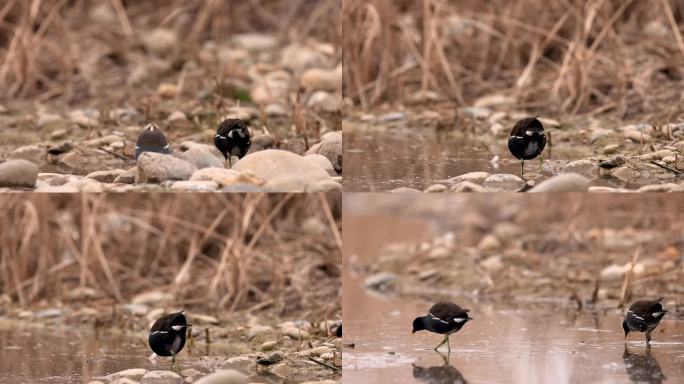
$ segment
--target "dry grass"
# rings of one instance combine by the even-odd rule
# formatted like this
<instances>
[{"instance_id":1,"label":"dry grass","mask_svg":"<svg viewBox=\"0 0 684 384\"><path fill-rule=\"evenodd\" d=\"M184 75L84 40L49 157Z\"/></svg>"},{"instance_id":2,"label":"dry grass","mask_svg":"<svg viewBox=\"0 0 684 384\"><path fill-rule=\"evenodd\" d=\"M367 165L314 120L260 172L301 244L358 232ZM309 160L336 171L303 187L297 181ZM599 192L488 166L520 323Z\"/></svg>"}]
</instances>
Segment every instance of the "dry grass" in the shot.
<instances>
[{"instance_id":1,"label":"dry grass","mask_svg":"<svg viewBox=\"0 0 684 384\"><path fill-rule=\"evenodd\" d=\"M122 0L6 0L0 6L0 98L35 98L40 101L50 100L58 97L67 103L83 101L94 95L111 93L115 88L125 85L125 75L130 73L135 63L147 59L141 43L144 36L159 27L171 29L182 37L171 61L176 67L191 59L206 41L226 41L233 33L248 32L268 32L293 42L304 41L311 35L322 41L339 42L341 38L341 25L330 20L339 20L340 0L327 1L305 0L261 0L239 1L201 0L196 1L172 0L127 1ZM102 12L103 7L109 11Z\"/></svg>"},{"instance_id":2,"label":"dry grass","mask_svg":"<svg viewBox=\"0 0 684 384\"><path fill-rule=\"evenodd\" d=\"M198 307L215 311L267 311L278 316L294 314L324 318L339 312L340 278L340 251L339 236L341 195L209 195L200 199L190 194L158 194L153 197L111 194L102 196L54 195L36 195L4 196L0 201L0 209L5 213L0 221L0 293L23 305L34 304L41 301L96 300L107 302L127 302L138 293L161 290L173 294L175 306Z\"/></svg>"},{"instance_id":3,"label":"dry grass","mask_svg":"<svg viewBox=\"0 0 684 384\"><path fill-rule=\"evenodd\" d=\"M386 101L402 102L422 91L436 92L441 97L461 105L469 105L480 96L498 93L516 97L520 106L546 112L577 114L615 113L621 116L648 114L663 119L681 114L684 55L684 3L676 0L571 0L553 1L529 0L462 0L446 1L346 0L343 5L342 19L344 31L356 31L343 34L345 95L363 107L370 107Z\"/></svg>"}]
</instances>

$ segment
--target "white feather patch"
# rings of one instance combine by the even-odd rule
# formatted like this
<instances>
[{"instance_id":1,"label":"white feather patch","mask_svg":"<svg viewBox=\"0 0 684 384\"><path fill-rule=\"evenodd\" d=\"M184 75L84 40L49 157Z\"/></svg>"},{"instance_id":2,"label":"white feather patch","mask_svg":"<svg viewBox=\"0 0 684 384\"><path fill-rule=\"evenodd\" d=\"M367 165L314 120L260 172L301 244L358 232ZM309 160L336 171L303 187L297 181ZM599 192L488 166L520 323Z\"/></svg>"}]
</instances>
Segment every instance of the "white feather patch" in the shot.
<instances>
[{"instance_id":1,"label":"white feather patch","mask_svg":"<svg viewBox=\"0 0 684 384\"><path fill-rule=\"evenodd\" d=\"M467 320L463 318L454 318L454 320L453 318L454 322L459 323L464 322Z\"/></svg>"},{"instance_id":2,"label":"white feather patch","mask_svg":"<svg viewBox=\"0 0 684 384\"><path fill-rule=\"evenodd\" d=\"M227 136L231 138L233 138L233 135L234 131L230 131Z\"/></svg>"},{"instance_id":3,"label":"white feather patch","mask_svg":"<svg viewBox=\"0 0 684 384\"><path fill-rule=\"evenodd\" d=\"M531 136L533 135L533 131L529 130L525 131L525 133L527 136Z\"/></svg>"},{"instance_id":4,"label":"white feather patch","mask_svg":"<svg viewBox=\"0 0 684 384\"><path fill-rule=\"evenodd\" d=\"M652 315L652 316L657 318L658 317L662 316L665 313L663 312L654 312Z\"/></svg>"},{"instance_id":5,"label":"white feather patch","mask_svg":"<svg viewBox=\"0 0 684 384\"><path fill-rule=\"evenodd\" d=\"M174 331L180 331L186 326L179 325L175 325L171 327Z\"/></svg>"},{"instance_id":6,"label":"white feather patch","mask_svg":"<svg viewBox=\"0 0 684 384\"><path fill-rule=\"evenodd\" d=\"M437 317L430 313L429 312L430 317L443 323L448 324L448 321L445 321Z\"/></svg>"}]
</instances>

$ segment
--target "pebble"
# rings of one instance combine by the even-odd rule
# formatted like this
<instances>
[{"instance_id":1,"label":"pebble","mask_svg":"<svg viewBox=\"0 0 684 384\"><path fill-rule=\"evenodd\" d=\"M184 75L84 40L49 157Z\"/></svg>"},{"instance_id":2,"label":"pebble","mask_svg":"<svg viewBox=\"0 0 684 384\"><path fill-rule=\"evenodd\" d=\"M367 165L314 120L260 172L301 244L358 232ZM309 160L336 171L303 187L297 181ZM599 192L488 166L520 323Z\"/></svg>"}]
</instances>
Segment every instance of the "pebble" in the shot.
<instances>
[{"instance_id":1,"label":"pebble","mask_svg":"<svg viewBox=\"0 0 684 384\"><path fill-rule=\"evenodd\" d=\"M573 173L567 173L565 174L557 175L543 181L531 189L529 192L587 192L589 188L590 180L581 175Z\"/></svg>"},{"instance_id":2,"label":"pebble","mask_svg":"<svg viewBox=\"0 0 684 384\"><path fill-rule=\"evenodd\" d=\"M462 181L453 185L450 190L451 192L462 193L481 193L488 192L486 188L478 184L468 181Z\"/></svg>"},{"instance_id":3,"label":"pebble","mask_svg":"<svg viewBox=\"0 0 684 384\"><path fill-rule=\"evenodd\" d=\"M171 155L149 152L145 152L138 157L137 166L136 183L161 183L168 180L188 180L197 169L196 167L186 161Z\"/></svg>"},{"instance_id":4,"label":"pebble","mask_svg":"<svg viewBox=\"0 0 684 384\"><path fill-rule=\"evenodd\" d=\"M36 145L28 145L17 148L9 154L9 159L20 159L28 161L35 164L44 164L46 161L47 152L44 149Z\"/></svg>"},{"instance_id":5,"label":"pebble","mask_svg":"<svg viewBox=\"0 0 684 384\"><path fill-rule=\"evenodd\" d=\"M85 176L87 177L103 183L113 183L120 175L126 174L127 170L117 169L113 169L115 170L95 171Z\"/></svg>"},{"instance_id":6,"label":"pebble","mask_svg":"<svg viewBox=\"0 0 684 384\"><path fill-rule=\"evenodd\" d=\"M342 162L343 140L341 130L327 133L321 137L321 141L313 145L306 153L306 155L317 154L325 156L332 165L334 169L337 173L342 173Z\"/></svg>"},{"instance_id":7,"label":"pebble","mask_svg":"<svg viewBox=\"0 0 684 384\"><path fill-rule=\"evenodd\" d=\"M141 293L132 298L131 302L135 304L155 304L159 303L172 302L174 299L174 295L170 293L159 291L151 291L147 292Z\"/></svg>"},{"instance_id":8,"label":"pebble","mask_svg":"<svg viewBox=\"0 0 684 384\"><path fill-rule=\"evenodd\" d=\"M201 147L192 147L185 151L178 154L177 153L177 157L188 162L193 165L198 169L209 168L224 168L224 161L215 156L212 152L208 151Z\"/></svg>"},{"instance_id":9,"label":"pebble","mask_svg":"<svg viewBox=\"0 0 684 384\"><path fill-rule=\"evenodd\" d=\"M490 251L497 250L501 247L501 243L495 235L491 234L486 234L481 240L478 245L478 249L481 251L486 252Z\"/></svg>"},{"instance_id":10,"label":"pebble","mask_svg":"<svg viewBox=\"0 0 684 384\"><path fill-rule=\"evenodd\" d=\"M171 371L157 370L147 372L142 378L141 381L142 384L179 384L183 383L183 379L180 375L175 372Z\"/></svg>"},{"instance_id":11,"label":"pebble","mask_svg":"<svg viewBox=\"0 0 684 384\"><path fill-rule=\"evenodd\" d=\"M177 96L178 92L177 86L175 84L169 83L164 83L160 84L157 90L157 94L162 97L165 98L173 98Z\"/></svg>"},{"instance_id":12,"label":"pebble","mask_svg":"<svg viewBox=\"0 0 684 384\"><path fill-rule=\"evenodd\" d=\"M365 279L364 283L364 287L375 290L384 291L397 280L397 276L395 274L387 272L381 272L370 276Z\"/></svg>"},{"instance_id":13,"label":"pebble","mask_svg":"<svg viewBox=\"0 0 684 384\"><path fill-rule=\"evenodd\" d=\"M300 80L300 85L306 89L315 91L319 90L332 92L335 91L341 91L342 85L342 66L338 66L336 69L330 70L315 68L307 70L302 76Z\"/></svg>"},{"instance_id":14,"label":"pebble","mask_svg":"<svg viewBox=\"0 0 684 384\"><path fill-rule=\"evenodd\" d=\"M220 370L198 379L194 384L247 384L248 380L245 375L235 370Z\"/></svg>"},{"instance_id":15,"label":"pebble","mask_svg":"<svg viewBox=\"0 0 684 384\"><path fill-rule=\"evenodd\" d=\"M617 153L620 149L620 146L617 144L609 144L611 145L606 145L603 149L603 153L607 155L613 154Z\"/></svg>"},{"instance_id":16,"label":"pebble","mask_svg":"<svg viewBox=\"0 0 684 384\"><path fill-rule=\"evenodd\" d=\"M260 336L269 333L273 331L273 327L261 325L257 325L252 327L248 330L247 335L250 340L258 336Z\"/></svg>"},{"instance_id":17,"label":"pebble","mask_svg":"<svg viewBox=\"0 0 684 384\"><path fill-rule=\"evenodd\" d=\"M251 51L262 51L274 49L279 45L279 40L270 34L256 33L243 33L233 35L232 40L233 44L237 47Z\"/></svg>"},{"instance_id":18,"label":"pebble","mask_svg":"<svg viewBox=\"0 0 684 384\"><path fill-rule=\"evenodd\" d=\"M579 174L585 177L591 178L595 178L598 176L598 172L599 168L596 162L588 159L583 159L581 160L577 160L566 164L563 168L563 173L574 173Z\"/></svg>"},{"instance_id":19,"label":"pebble","mask_svg":"<svg viewBox=\"0 0 684 384\"><path fill-rule=\"evenodd\" d=\"M525 185L525 181L521 178L515 175L509 174L494 174L487 177L483 182L483 186L487 191L492 192L513 192L520 191Z\"/></svg>"},{"instance_id":20,"label":"pebble","mask_svg":"<svg viewBox=\"0 0 684 384\"><path fill-rule=\"evenodd\" d=\"M119 379L119 378L138 379L142 378L148 371L146 369L138 368L131 368L108 375L103 378L108 381Z\"/></svg>"},{"instance_id":21,"label":"pebble","mask_svg":"<svg viewBox=\"0 0 684 384\"><path fill-rule=\"evenodd\" d=\"M0 187L16 187L31 188L35 187L39 172L38 168L34 163L24 160L19 159L17 160L9 160L3 163L0 163Z\"/></svg>"},{"instance_id":22,"label":"pebble","mask_svg":"<svg viewBox=\"0 0 684 384\"><path fill-rule=\"evenodd\" d=\"M422 192L427 193L440 193L444 192L448 190L448 187L442 184L433 184L427 188Z\"/></svg>"},{"instance_id":23,"label":"pebble","mask_svg":"<svg viewBox=\"0 0 684 384\"><path fill-rule=\"evenodd\" d=\"M142 40L143 44L147 50L158 55L165 55L171 52L178 44L178 38L176 34L173 30L165 28L157 28L149 33L143 34Z\"/></svg>"},{"instance_id":24,"label":"pebble","mask_svg":"<svg viewBox=\"0 0 684 384\"><path fill-rule=\"evenodd\" d=\"M219 189L219 184L214 181L177 181L172 183L170 188L172 191L195 192L210 192L215 191Z\"/></svg>"}]
</instances>

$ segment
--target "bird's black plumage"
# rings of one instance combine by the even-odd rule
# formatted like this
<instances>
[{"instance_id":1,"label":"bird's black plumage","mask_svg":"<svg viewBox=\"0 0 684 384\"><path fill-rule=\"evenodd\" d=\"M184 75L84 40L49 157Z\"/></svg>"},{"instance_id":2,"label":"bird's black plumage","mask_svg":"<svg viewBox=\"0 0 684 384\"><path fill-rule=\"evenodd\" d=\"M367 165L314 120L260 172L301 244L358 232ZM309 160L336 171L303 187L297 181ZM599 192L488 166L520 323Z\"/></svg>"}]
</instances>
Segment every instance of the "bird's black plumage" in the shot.
<instances>
[{"instance_id":1,"label":"bird's black plumage","mask_svg":"<svg viewBox=\"0 0 684 384\"><path fill-rule=\"evenodd\" d=\"M170 153L170 148L164 133L157 127L153 124L148 124L143 131L138 137L135 149L135 158L137 159L144 152L154 152L166 154Z\"/></svg>"},{"instance_id":2,"label":"bird's black plumage","mask_svg":"<svg viewBox=\"0 0 684 384\"><path fill-rule=\"evenodd\" d=\"M415 318L413 322L413 333L423 330L431 332L445 335L444 340L435 349L439 348L442 344L447 343L449 350L448 338L450 334L457 332L465 325L467 321L472 320L468 315L469 310L450 302L439 302L430 308L428 315Z\"/></svg>"},{"instance_id":3,"label":"bird's black plumage","mask_svg":"<svg viewBox=\"0 0 684 384\"><path fill-rule=\"evenodd\" d=\"M148 340L150 346L154 353L160 356L175 356L182 350L185 344L187 329L190 325L182 311L165 315L156 320L151 329Z\"/></svg>"},{"instance_id":4,"label":"bird's black plumage","mask_svg":"<svg viewBox=\"0 0 684 384\"><path fill-rule=\"evenodd\" d=\"M524 168L524 160L531 160L541 155L546 145L547 140L544 128L541 122L535 117L521 119L514 126L510 134L508 142L508 147L511 154L522 162Z\"/></svg>"},{"instance_id":5,"label":"bird's black plumage","mask_svg":"<svg viewBox=\"0 0 684 384\"><path fill-rule=\"evenodd\" d=\"M226 160L230 160L231 155L240 158L244 157L247 153L251 145L251 136L248 128L242 120L238 119L225 119L219 126L213 142L217 148L223 155Z\"/></svg>"},{"instance_id":6,"label":"bird's black plumage","mask_svg":"<svg viewBox=\"0 0 684 384\"><path fill-rule=\"evenodd\" d=\"M629 332L645 332L646 336L647 344L650 343L651 337L651 333L657 326L667 312L667 310L663 309L661 302L664 298L658 298L654 300L642 300L634 302L629 308L623 321L623 328L626 338Z\"/></svg>"}]
</instances>

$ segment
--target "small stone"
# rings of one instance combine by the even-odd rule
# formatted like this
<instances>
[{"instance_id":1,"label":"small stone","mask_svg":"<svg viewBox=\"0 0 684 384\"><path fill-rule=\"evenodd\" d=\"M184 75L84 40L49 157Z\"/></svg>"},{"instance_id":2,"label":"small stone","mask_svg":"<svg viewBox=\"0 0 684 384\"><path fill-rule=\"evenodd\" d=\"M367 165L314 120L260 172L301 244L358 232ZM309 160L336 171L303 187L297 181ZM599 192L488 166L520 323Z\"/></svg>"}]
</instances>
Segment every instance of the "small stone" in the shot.
<instances>
[{"instance_id":1,"label":"small stone","mask_svg":"<svg viewBox=\"0 0 684 384\"><path fill-rule=\"evenodd\" d=\"M235 369L241 371L247 372L252 370L256 368L255 359L250 356L245 355L239 356L229 358L225 360L221 363L221 367L227 369Z\"/></svg>"},{"instance_id":2,"label":"small stone","mask_svg":"<svg viewBox=\"0 0 684 384\"><path fill-rule=\"evenodd\" d=\"M277 351L266 357L257 359L257 364L262 365L273 365L279 363L285 359L285 357L283 353L279 351Z\"/></svg>"},{"instance_id":3,"label":"small stone","mask_svg":"<svg viewBox=\"0 0 684 384\"><path fill-rule=\"evenodd\" d=\"M137 163L137 168L136 183L161 183L168 180L188 180L197 169L196 167L184 160L175 157L171 155L151 152L144 152L139 157Z\"/></svg>"},{"instance_id":4,"label":"small stone","mask_svg":"<svg viewBox=\"0 0 684 384\"><path fill-rule=\"evenodd\" d=\"M20 159L28 161L34 164L44 164L46 161L46 150L36 145L28 145L17 148L9 154L9 159L18 160Z\"/></svg>"},{"instance_id":5,"label":"small stone","mask_svg":"<svg viewBox=\"0 0 684 384\"><path fill-rule=\"evenodd\" d=\"M617 144L612 144L610 145L606 145L603 149L603 153L607 155L616 153L620 150L620 146Z\"/></svg>"},{"instance_id":6,"label":"small stone","mask_svg":"<svg viewBox=\"0 0 684 384\"><path fill-rule=\"evenodd\" d=\"M193 165L198 169L209 168L224 168L224 162L220 159L215 156L212 152L207 151L200 147L194 147L178 154L177 157L184 160Z\"/></svg>"},{"instance_id":7,"label":"small stone","mask_svg":"<svg viewBox=\"0 0 684 384\"><path fill-rule=\"evenodd\" d=\"M248 380L245 375L235 370L220 370L215 372L201 378L196 381L195 380L195 384L247 384Z\"/></svg>"},{"instance_id":8,"label":"small stone","mask_svg":"<svg viewBox=\"0 0 684 384\"><path fill-rule=\"evenodd\" d=\"M265 111L266 115L270 117L284 117L288 115L288 113L286 109L280 104L270 104L266 106Z\"/></svg>"},{"instance_id":9,"label":"small stone","mask_svg":"<svg viewBox=\"0 0 684 384\"><path fill-rule=\"evenodd\" d=\"M304 339L309 337L311 335L306 331L298 328L292 327L283 327L282 330L283 335L290 337L297 340L300 339Z\"/></svg>"},{"instance_id":10,"label":"small stone","mask_svg":"<svg viewBox=\"0 0 684 384\"><path fill-rule=\"evenodd\" d=\"M150 310L149 306L144 304L135 304L127 303L120 306L121 311L126 314L132 316L144 317Z\"/></svg>"},{"instance_id":11,"label":"small stone","mask_svg":"<svg viewBox=\"0 0 684 384\"><path fill-rule=\"evenodd\" d=\"M175 372L172 371L154 370L148 372L142 377L141 382L143 384L179 384L183 383L183 378Z\"/></svg>"},{"instance_id":12,"label":"small stone","mask_svg":"<svg viewBox=\"0 0 684 384\"><path fill-rule=\"evenodd\" d=\"M32 316L35 318L51 318L58 317L62 316L63 313L61 309L57 308L50 308L52 309L47 309L37 312Z\"/></svg>"},{"instance_id":13,"label":"small stone","mask_svg":"<svg viewBox=\"0 0 684 384\"><path fill-rule=\"evenodd\" d=\"M260 336L269 333L273 331L273 328L269 326L257 325L252 327L248 330L247 335L250 340L258 336Z\"/></svg>"},{"instance_id":14,"label":"small stone","mask_svg":"<svg viewBox=\"0 0 684 384\"><path fill-rule=\"evenodd\" d=\"M233 44L237 47L251 51L263 51L276 48L280 43L277 38L269 34L257 33L243 33L233 35L232 40Z\"/></svg>"},{"instance_id":15,"label":"small stone","mask_svg":"<svg viewBox=\"0 0 684 384\"><path fill-rule=\"evenodd\" d=\"M472 118L479 119L487 119L492 113L491 109L482 107L466 107L461 109L461 111L463 114Z\"/></svg>"},{"instance_id":16,"label":"small stone","mask_svg":"<svg viewBox=\"0 0 684 384\"><path fill-rule=\"evenodd\" d=\"M479 263L480 266L486 270L491 273L495 273L499 271L504 268L504 264L503 264L501 256L495 255L496 256L491 256L484 260Z\"/></svg>"},{"instance_id":17,"label":"small stone","mask_svg":"<svg viewBox=\"0 0 684 384\"><path fill-rule=\"evenodd\" d=\"M161 291L152 291L146 292L134 296L131 302L135 304L156 304L161 303L170 302L174 300L174 296L173 294Z\"/></svg>"},{"instance_id":18,"label":"small stone","mask_svg":"<svg viewBox=\"0 0 684 384\"><path fill-rule=\"evenodd\" d=\"M113 373L104 377L107 381L115 380L121 378L135 379L136 380L141 378L147 373L147 369L137 368L133 368Z\"/></svg>"},{"instance_id":19,"label":"small stone","mask_svg":"<svg viewBox=\"0 0 684 384\"><path fill-rule=\"evenodd\" d=\"M529 192L587 192L590 184L590 180L578 174L572 173L568 173L566 174L556 175L544 181L532 188Z\"/></svg>"},{"instance_id":20,"label":"small stone","mask_svg":"<svg viewBox=\"0 0 684 384\"><path fill-rule=\"evenodd\" d=\"M380 120L383 122L392 122L404 120L406 117L404 113L402 112L391 112L384 115L380 116Z\"/></svg>"},{"instance_id":21,"label":"small stone","mask_svg":"<svg viewBox=\"0 0 684 384\"><path fill-rule=\"evenodd\" d=\"M342 84L342 66L338 66L336 69L330 70L315 68L307 70L302 76L300 80L300 85L306 89L317 91L316 90L330 91L331 92L341 90Z\"/></svg>"},{"instance_id":22,"label":"small stone","mask_svg":"<svg viewBox=\"0 0 684 384\"><path fill-rule=\"evenodd\" d=\"M196 192L211 192L215 191L219 189L219 184L214 181L176 181L172 183L170 189L173 191Z\"/></svg>"},{"instance_id":23,"label":"small stone","mask_svg":"<svg viewBox=\"0 0 684 384\"><path fill-rule=\"evenodd\" d=\"M142 42L147 50L158 55L165 55L172 51L178 44L178 38L176 34L173 30L164 28L157 28L151 32L143 35Z\"/></svg>"},{"instance_id":24,"label":"small stone","mask_svg":"<svg viewBox=\"0 0 684 384\"><path fill-rule=\"evenodd\" d=\"M448 190L448 187L442 184L434 184L424 190L424 193L440 193L444 192Z\"/></svg>"},{"instance_id":25,"label":"small stone","mask_svg":"<svg viewBox=\"0 0 684 384\"><path fill-rule=\"evenodd\" d=\"M462 181L453 185L450 190L451 192L462 193L481 193L488 192L486 188L482 186L469 181Z\"/></svg>"},{"instance_id":26,"label":"small stone","mask_svg":"<svg viewBox=\"0 0 684 384\"><path fill-rule=\"evenodd\" d=\"M332 351L329 347L325 346L321 346L307 350L301 351L297 353L297 356L304 357L316 357L322 355L322 354L331 353Z\"/></svg>"},{"instance_id":27,"label":"small stone","mask_svg":"<svg viewBox=\"0 0 684 384\"><path fill-rule=\"evenodd\" d=\"M604 161L602 161L598 163L598 167L605 169L612 169L617 168L627 163L627 158L623 155L619 154L617 155L612 157Z\"/></svg>"},{"instance_id":28,"label":"small stone","mask_svg":"<svg viewBox=\"0 0 684 384\"><path fill-rule=\"evenodd\" d=\"M509 174L493 174L488 177L483 181L483 185L488 191L493 192L513 192L520 191L525 185L525 181L519 177L515 175Z\"/></svg>"},{"instance_id":29,"label":"small stone","mask_svg":"<svg viewBox=\"0 0 684 384\"><path fill-rule=\"evenodd\" d=\"M266 351L274 349L277 346L278 342L276 341L268 341L263 343L262 342L261 349L265 351Z\"/></svg>"},{"instance_id":30,"label":"small stone","mask_svg":"<svg viewBox=\"0 0 684 384\"><path fill-rule=\"evenodd\" d=\"M495 235L491 234L486 234L481 240L478 245L478 250L485 252L494 250L498 250L501 246L501 242L499 240Z\"/></svg>"},{"instance_id":31,"label":"small stone","mask_svg":"<svg viewBox=\"0 0 684 384\"><path fill-rule=\"evenodd\" d=\"M232 169L242 173L250 173L254 175L258 178L267 181L277 178L295 178L304 182L319 181L329 179L327 172L318 166L306 161L304 157L288 151L280 150L265 150L251 153L241 159L234 165Z\"/></svg>"},{"instance_id":32,"label":"small stone","mask_svg":"<svg viewBox=\"0 0 684 384\"><path fill-rule=\"evenodd\" d=\"M133 167L116 177L113 182L115 183L128 184L134 184L135 182L137 171L137 167Z\"/></svg>"},{"instance_id":33,"label":"small stone","mask_svg":"<svg viewBox=\"0 0 684 384\"><path fill-rule=\"evenodd\" d=\"M46 113L41 113L38 117L37 124L39 128L43 128L49 125L56 125L61 123L65 121L64 120L61 115Z\"/></svg>"},{"instance_id":34,"label":"small stone","mask_svg":"<svg viewBox=\"0 0 684 384\"><path fill-rule=\"evenodd\" d=\"M382 272L370 276L365 279L364 284L365 287L370 289L382 291L386 290L389 287L397 280L397 276L395 274L387 272Z\"/></svg>"},{"instance_id":35,"label":"small stone","mask_svg":"<svg viewBox=\"0 0 684 384\"><path fill-rule=\"evenodd\" d=\"M651 141L652 140L650 135L636 130L629 130L624 133L625 137L626 138L636 143L640 143L642 142L647 143Z\"/></svg>"},{"instance_id":36,"label":"small stone","mask_svg":"<svg viewBox=\"0 0 684 384\"><path fill-rule=\"evenodd\" d=\"M36 184L39 170L36 165L28 161L19 159L21 160L10 160L0 164L0 187L16 187L33 188Z\"/></svg>"},{"instance_id":37,"label":"small stone","mask_svg":"<svg viewBox=\"0 0 684 384\"><path fill-rule=\"evenodd\" d=\"M161 84L160 84L157 90L158 95L164 98L173 98L177 96L178 90L176 85L175 84L167 83L163 83Z\"/></svg>"},{"instance_id":38,"label":"small stone","mask_svg":"<svg viewBox=\"0 0 684 384\"><path fill-rule=\"evenodd\" d=\"M478 98L474 103L474 107L484 108L497 107L514 104L516 103L516 98L511 96L507 96L499 94L495 94L493 95L489 95Z\"/></svg>"},{"instance_id":39,"label":"small stone","mask_svg":"<svg viewBox=\"0 0 684 384\"><path fill-rule=\"evenodd\" d=\"M91 173L85 176L103 183L113 183L116 178L126 173L126 170L118 169L113 170L99 171Z\"/></svg>"},{"instance_id":40,"label":"small stone","mask_svg":"<svg viewBox=\"0 0 684 384\"><path fill-rule=\"evenodd\" d=\"M563 173L575 173L589 178L593 178L598 176L598 165L594 161L587 159L583 159L570 162L563 167Z\"/></svg>"},{"instance_id":41,"label":"small stone","mask_svg":"<svg viewBox=\"0 0 684 384\"><path fill-rule=\"evenodd\" d=\"M68 152L72 150L73 148L73 144L69 141L65 141L58 144L49 146L47 150L47 154L48 153L51 155L60 155Z\"/></svg>"}]
</instances>

